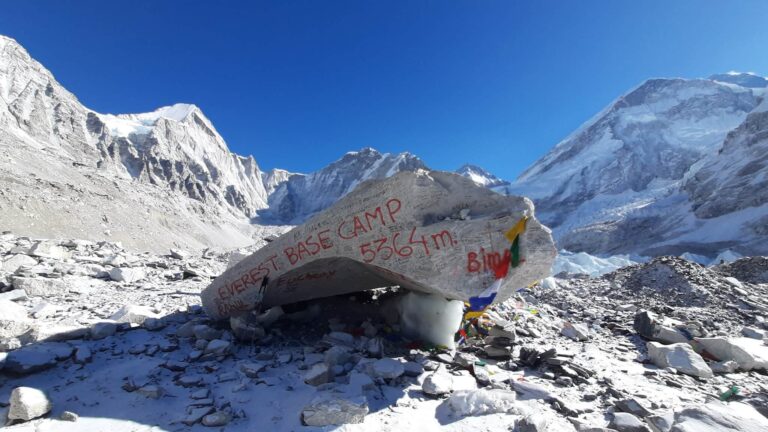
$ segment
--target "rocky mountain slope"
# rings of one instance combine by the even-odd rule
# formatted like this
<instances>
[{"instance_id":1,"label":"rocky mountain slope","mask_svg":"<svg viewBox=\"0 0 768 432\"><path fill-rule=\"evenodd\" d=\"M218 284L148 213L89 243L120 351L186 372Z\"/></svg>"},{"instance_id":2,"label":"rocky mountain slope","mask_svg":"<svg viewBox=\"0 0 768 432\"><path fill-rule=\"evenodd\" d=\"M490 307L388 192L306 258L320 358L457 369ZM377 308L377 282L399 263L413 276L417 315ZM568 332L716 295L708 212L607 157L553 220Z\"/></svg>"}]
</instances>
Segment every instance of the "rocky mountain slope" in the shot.
<instances>
[{"instance_id":1,"label":"rocky mountain slope","mask_svg":"<svg viewBox=\"0 0 768 432\"><path fill-rule=\"evenodd\" d=\"M207 245L238 246L251 243L263 228L250 225L249 219L267 205L267 193L262 180L262 173L254 159L232 154L209 120L193 105L179 104L143 114L105 115L87 109L14 40L0 36L0 202L3 228L38 236L76 235L86 238L119 240L132 247L159 250L175 245L199 248Z\"/></svg>"},{"instance_id":2,"label":"rocky mountain slope","mask_svg":"<svg viewBox=\"0 0 768 432\"><path fill-rule=\"evenodd\" d=\"M764 174L762 104L766 90L761 77L727 74L707 79L655 79L647 81L620 98L560 143L519 177L510 188L512 192L533 197L543 221L553 227L561 247L595 253L638 253L650 255L689 252L712 255L725 248L734 248L745 254L766 253L764 222L768 210L765 206L762 189Z\"/></svg>"}]
</instances>

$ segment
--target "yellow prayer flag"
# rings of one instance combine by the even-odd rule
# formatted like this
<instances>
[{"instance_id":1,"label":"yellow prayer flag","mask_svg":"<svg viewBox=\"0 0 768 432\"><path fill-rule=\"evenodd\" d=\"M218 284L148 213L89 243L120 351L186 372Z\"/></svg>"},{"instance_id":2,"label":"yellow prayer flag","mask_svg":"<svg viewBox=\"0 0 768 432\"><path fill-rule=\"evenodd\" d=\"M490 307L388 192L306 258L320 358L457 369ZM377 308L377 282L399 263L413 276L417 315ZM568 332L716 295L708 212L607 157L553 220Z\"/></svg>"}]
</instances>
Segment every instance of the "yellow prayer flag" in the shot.
<instances>
[{"instance_id":1,"label":"yellow prayer flag","mask_svg":"<svg viewBox=\"0 0 768 432\"><path fill-rule=\"evenodd\" d=\"M510 243L513 243L516 237L524 231L526 227L526 223L528 218L527 216L523 216L512 228L505 233L505 237L507 238Z\"/></svg>"}]
</instances>

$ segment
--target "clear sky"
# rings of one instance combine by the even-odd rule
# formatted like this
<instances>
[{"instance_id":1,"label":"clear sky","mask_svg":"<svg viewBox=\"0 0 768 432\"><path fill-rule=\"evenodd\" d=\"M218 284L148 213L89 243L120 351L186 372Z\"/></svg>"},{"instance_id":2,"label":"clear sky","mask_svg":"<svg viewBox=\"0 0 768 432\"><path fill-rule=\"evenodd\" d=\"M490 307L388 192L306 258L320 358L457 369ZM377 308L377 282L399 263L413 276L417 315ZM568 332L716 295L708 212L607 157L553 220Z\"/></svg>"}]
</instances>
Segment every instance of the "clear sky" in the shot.
<instances>
[{"instance_id":1,"label":"clear sky","mask_svg":"<svg viewBox=\"0 0 768 432\"><path fill-rule=\"evenodd\" d=\"M197 103L236 153L253 154L264 169L278 167L301 172L315 171L350 150L368 146L389 152L411 151L433 168L452 170L469 161L511 180L565 136L621 94L650 77L702 77L731 70L768 74L768 0L651 0L361 1L277 0L270 2L125 0L101 1L28 0L3 2L0 6L0 32L18 40L88 107L102 113L144 112L177 102Z\"/></svg>"}]
</instances>

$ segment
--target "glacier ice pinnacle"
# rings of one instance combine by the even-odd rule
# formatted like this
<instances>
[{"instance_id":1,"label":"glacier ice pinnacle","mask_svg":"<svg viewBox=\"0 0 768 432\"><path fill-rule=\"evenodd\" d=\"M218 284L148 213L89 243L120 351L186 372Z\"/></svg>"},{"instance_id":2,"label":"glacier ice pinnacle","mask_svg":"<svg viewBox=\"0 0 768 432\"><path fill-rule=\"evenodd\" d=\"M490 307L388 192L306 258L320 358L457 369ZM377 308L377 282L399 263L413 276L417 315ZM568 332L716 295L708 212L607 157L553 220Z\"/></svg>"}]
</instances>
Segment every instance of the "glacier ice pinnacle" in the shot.
<instances>
[{"instance_id":1,"label":"glacier ice pinnacle","mask_svg":"<svg viewBox=\"0 0 768 432\"><path fill-rule=\"evenodd\" d=\"M503 196L476 185L470 180L451 173L419 171L400 173L385 180L365 182L333 206L270 243L225 272L202 292L202 303L208 315L219 320L253 309L260 302L266 307L386 286L398 285L411 290L442 295L448 298L464 300L479 294L495 281L493 267L500 263L511 244L504 234L525 216L529 217L526 229L520 236L521 265L511 269L499 288L498 300L505 300L516 290L548 276L556 253L550 230L533 218L533 204L528 198Z\"/></svg>"}]
</instances>

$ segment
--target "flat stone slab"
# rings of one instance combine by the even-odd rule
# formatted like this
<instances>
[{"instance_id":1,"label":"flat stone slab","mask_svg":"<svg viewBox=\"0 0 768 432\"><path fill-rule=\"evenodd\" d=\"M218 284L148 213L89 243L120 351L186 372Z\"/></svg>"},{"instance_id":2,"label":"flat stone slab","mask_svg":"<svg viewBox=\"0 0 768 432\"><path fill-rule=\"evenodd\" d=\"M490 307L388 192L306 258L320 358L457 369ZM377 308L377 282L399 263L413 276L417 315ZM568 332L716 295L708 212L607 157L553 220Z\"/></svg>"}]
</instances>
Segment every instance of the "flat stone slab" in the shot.
<instances>
[{"instance_id":1,"label":"flat stone slab","mask_svg":"<svg viewBox=\"0 0 768 432\"><path fill-rule=\"evenodd\" d=\"M526 217L525 229L519 234L520 264L510 269L499 285L497 302L509 298L515 291L548 276L556 253L550 230L536 221L532 202L525 197L504 196L478 186L468 179L451 173L418 171L400 173L385 180L364 182L336 204L275 240L229 269L202 292L203 308L212 319L223 319L250 310L260 303L266 307L394 285L465 301L480 294L497 280L493 269L503 263L512 245L505 234Z\"/></svg>"}]
</instances>

